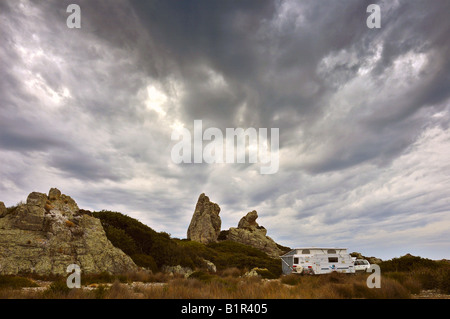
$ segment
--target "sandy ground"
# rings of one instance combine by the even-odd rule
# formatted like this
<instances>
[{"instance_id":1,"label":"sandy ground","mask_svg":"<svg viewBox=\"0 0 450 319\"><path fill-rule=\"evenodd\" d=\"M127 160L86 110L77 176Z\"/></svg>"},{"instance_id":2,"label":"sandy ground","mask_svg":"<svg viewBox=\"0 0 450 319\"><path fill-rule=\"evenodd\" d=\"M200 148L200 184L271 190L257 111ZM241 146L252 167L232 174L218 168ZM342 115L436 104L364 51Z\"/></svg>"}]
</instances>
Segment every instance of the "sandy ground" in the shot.
<instances>
[{"instance_id":1,"label":"sandy ground","mask_svg":"<svg viewBox=\"0 0 450 319\"><path fill-rule=\"evenodd\" d=\"M450 295L446 294L442 294L440 293L436 290L422 290L420 294L416 295L412 295L412 298L415 299L450 299Z\"/></svg>"}]
</instances>

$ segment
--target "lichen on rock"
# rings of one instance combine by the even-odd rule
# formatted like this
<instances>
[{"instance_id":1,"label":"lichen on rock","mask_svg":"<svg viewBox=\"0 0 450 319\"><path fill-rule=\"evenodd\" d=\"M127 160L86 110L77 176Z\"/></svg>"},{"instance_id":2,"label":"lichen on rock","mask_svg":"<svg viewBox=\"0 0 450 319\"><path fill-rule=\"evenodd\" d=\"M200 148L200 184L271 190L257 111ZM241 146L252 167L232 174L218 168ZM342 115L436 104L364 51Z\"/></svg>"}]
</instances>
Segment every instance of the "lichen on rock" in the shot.
<instances>
[{"instance_id":1,"label":"lichen on rock","mask_svg":"<svg viewBox=\"0 0 450 319\"><path fill-rule=\"evenodd\" d=\"M103 272L118 273L138 269L130 257L111 244L107 237L99 219L93 217L80 211L75 201L69 196L63 195L57 188L52 188L48 196L42 193L34 192L29 195L25 204L20 204L14 211L9 214L4 213L0 205L0 232L0 274L34 273L42 275L55 274L64 275L69 264L76 264L80 266L83 273L99 273Z\"/></svg>"},{"instance_id":2,"label":"lichen on rock","mask_svg":"<svg viewBox=\"0 0 450 319\"><path fill-rule=\"evenodd\" d=\"M277 257L284 253L278 246L276 242L270 237L266 236L267 230L263 226L259 226L256 220L258 216L257 212L254 210L250 212L239 221L238 228L232 227L228 230L226 234L223 233L223 239L238 242L243 244L248 245L263 251L272 257Z\"/></svg>"},{"instance_id":3,"label":"lichen on rock","mask_svg":"<svg viewBox=\"0 0 450 319\"><path fill-rule=\"evenodd\" d=\"M278 244L271 238L267 236L267 230L256 222L258 215L255 210L248 213L239 221L237 228L232 227L227 230L221 231L221 220L219 216L220 208L218 204L210 202L209 198L202 192L197 202L194 214L191 220L187 233L187 238L191 240L206 244L219 241L228 240L238 242L258 249L273 257L278 257L284 253Z\"/></svg>"}]
</instances>

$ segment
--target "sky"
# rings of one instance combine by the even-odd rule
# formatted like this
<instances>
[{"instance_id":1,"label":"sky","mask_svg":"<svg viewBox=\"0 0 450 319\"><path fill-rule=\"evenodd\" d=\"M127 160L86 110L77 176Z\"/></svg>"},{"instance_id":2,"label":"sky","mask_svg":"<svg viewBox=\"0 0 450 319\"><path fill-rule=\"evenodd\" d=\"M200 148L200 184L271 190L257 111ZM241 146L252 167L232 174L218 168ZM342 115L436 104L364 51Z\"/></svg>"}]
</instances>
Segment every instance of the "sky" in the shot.
<instances>
[{"instance_id":1,"label":"sky","mask_svg":"<svg viewBox=\"0 0 450 319\"><path fill-rule=\"evenodd\" d=\"M31 1L1 0L0 7L0 198L8 207L25 200L32 191L47 192L53 186L72 197L82 209L120 211L158 230L184 239L199 195L204 193L221 208L222 229L236 227L241 217L255 209L259 214L258 222L277 243L290 247L315 246L340 247L385 259L411 254L434 259L450 258L450 18L450 0L336 1L331 0L155 1ZM279 170L274 174L260 174L260 163L174 163L170 153L177 141L171 139L172 133L181 128L193 131L194 120L202 120L203 128L256 128L279 128ZM81 28L69 28L67 6L72 3L79 4ZM366 22L370 14L366 10L371 3L380 6L380 28L368 28Z\"/></svg>"}]
</instances>

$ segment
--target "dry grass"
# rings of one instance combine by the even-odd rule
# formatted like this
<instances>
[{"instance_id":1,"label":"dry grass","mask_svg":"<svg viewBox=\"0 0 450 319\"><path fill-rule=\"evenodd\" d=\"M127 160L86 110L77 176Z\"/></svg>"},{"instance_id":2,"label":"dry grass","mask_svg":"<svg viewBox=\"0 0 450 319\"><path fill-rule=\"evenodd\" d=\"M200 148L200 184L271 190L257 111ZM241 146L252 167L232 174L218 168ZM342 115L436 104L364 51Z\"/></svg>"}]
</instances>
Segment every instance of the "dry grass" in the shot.
<instances>
[{"instance_id":1,"label":"dry grass","mask_svg":"<svg viewBox=\"0 0 450 319\"><path fill-rule=\"evenodd\" d=\"M286 279L278 280L264 280L257 278L216 278L207 282L196 279L177 279L170 282L167 286L159 287L155 286L146 288L139 291L145 298L178 299L200 299L204 298L219 299L294 299L298 298L305 299L323 299L362 298L392 299L411 298L410 292L404 287L394 280L386 278L382 278L382 287L378 289L369 289L366 284L366 276L332 276L308 277L297 276L294 282L293 277L288 279L289 284L286 283Z\"/></svg>"},{"instance_id":2,"label":"dry grass","mask_svg":"<svg viewBox=\"0 0 450 319\"><path fill-rule=\"evenodd\" d=\"M244 274L245 272L246 271L241 271L239 268L235 267L229 267L231 268L227 268L219 272L219 275L222 277L233 277L235 278L240 276Z\"/></svg>"},{"instance_id":3,"label":"dry grass","mask_svg":"<svg viewBox=\"0 0 450 319\"><path fill-rule=\"evenodd\" d=\"M0 298L38 298L61 299L151 299L267 299L346 299L353 298L376 299L396 299L411 298L413 294L417 294L423 289L421 283L411 274L389 273L381 277L381 288L368 288L366 282L368 275L364 274L350 275L334 273L328 275L314 276L305 276L291 275L272 280L257 278L244 278L239 276L243 273L238 269L229 268L217 275L211 274L201 274L196 278L187 279L160 273L154 274L146 271L108 277L102 276L92 277L90 281L97 279L97 284L89 286L86 282L81 281L87 288L71 290L64 286L64 282L60 280L55 282L45 290L30 288L6 288L0 289Z\"/></svg>"},{"instance_id":4,"label":"dry grass","mask_svg":"<svg viewBox=\"0 0 450 319\"><path fill-rule=\"evenodd\" d=\"M105 299L136 299L137 297L135 293L126 285L121 283L117 281L113 283L113 284L110 288L105 291L104 296Z\"/></svg>"},{"instance_id":5,"label":"dry grass","mask_svg":"<svg viewBox=\"0 0 450 319\"><path fill-rule=\"evenodd\" d=\"M147 271L141 270L139 271L127 273L123 275L127 278L127 282L135 282L152 283L156 282L161 283L165 283L169 281L173 277L166 273L161 272L155 273L150 272L152 271Z\"/></svg>"}]
</instances>

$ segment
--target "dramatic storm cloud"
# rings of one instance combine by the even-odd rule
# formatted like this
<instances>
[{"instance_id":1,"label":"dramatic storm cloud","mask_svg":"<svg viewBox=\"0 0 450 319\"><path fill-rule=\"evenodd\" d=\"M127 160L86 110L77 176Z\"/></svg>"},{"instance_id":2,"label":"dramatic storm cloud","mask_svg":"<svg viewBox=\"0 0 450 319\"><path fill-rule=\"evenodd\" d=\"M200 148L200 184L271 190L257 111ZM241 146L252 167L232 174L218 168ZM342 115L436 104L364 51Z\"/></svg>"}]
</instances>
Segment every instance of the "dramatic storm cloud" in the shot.
<instances>
[{"instance_id":1,"label":"dramatic storm cloud","mask_svg":"<svg viewBox=\"0 0 450 319\"><path fill-rule=\"evenodd\" d=\"M204 192L221 206L222 229L237 225L241 216L254 209L258 211L260 224L267 228L269 237L286 246L341 246L385 259L410 253L432 258L450 258L450 39L450 1L360 1L254 1L10 1L0 3L0 179L0 199L10 206L25 198L32 191L47 192L52 186L73 197L83 209L108 209L122 212L138 219L158 231L165 231L184 239L199 194ZM203 120L203 128L280 128L279 170L276 174L261 175L258 164L176 164L171 158L172 132L183 127L193 131L194 120ZM381 7L381 28L368 29L366 9L373 2ZM66 8L73 2L81 7L81 28L68 28Z\"/></svg>"}]
</instances>

